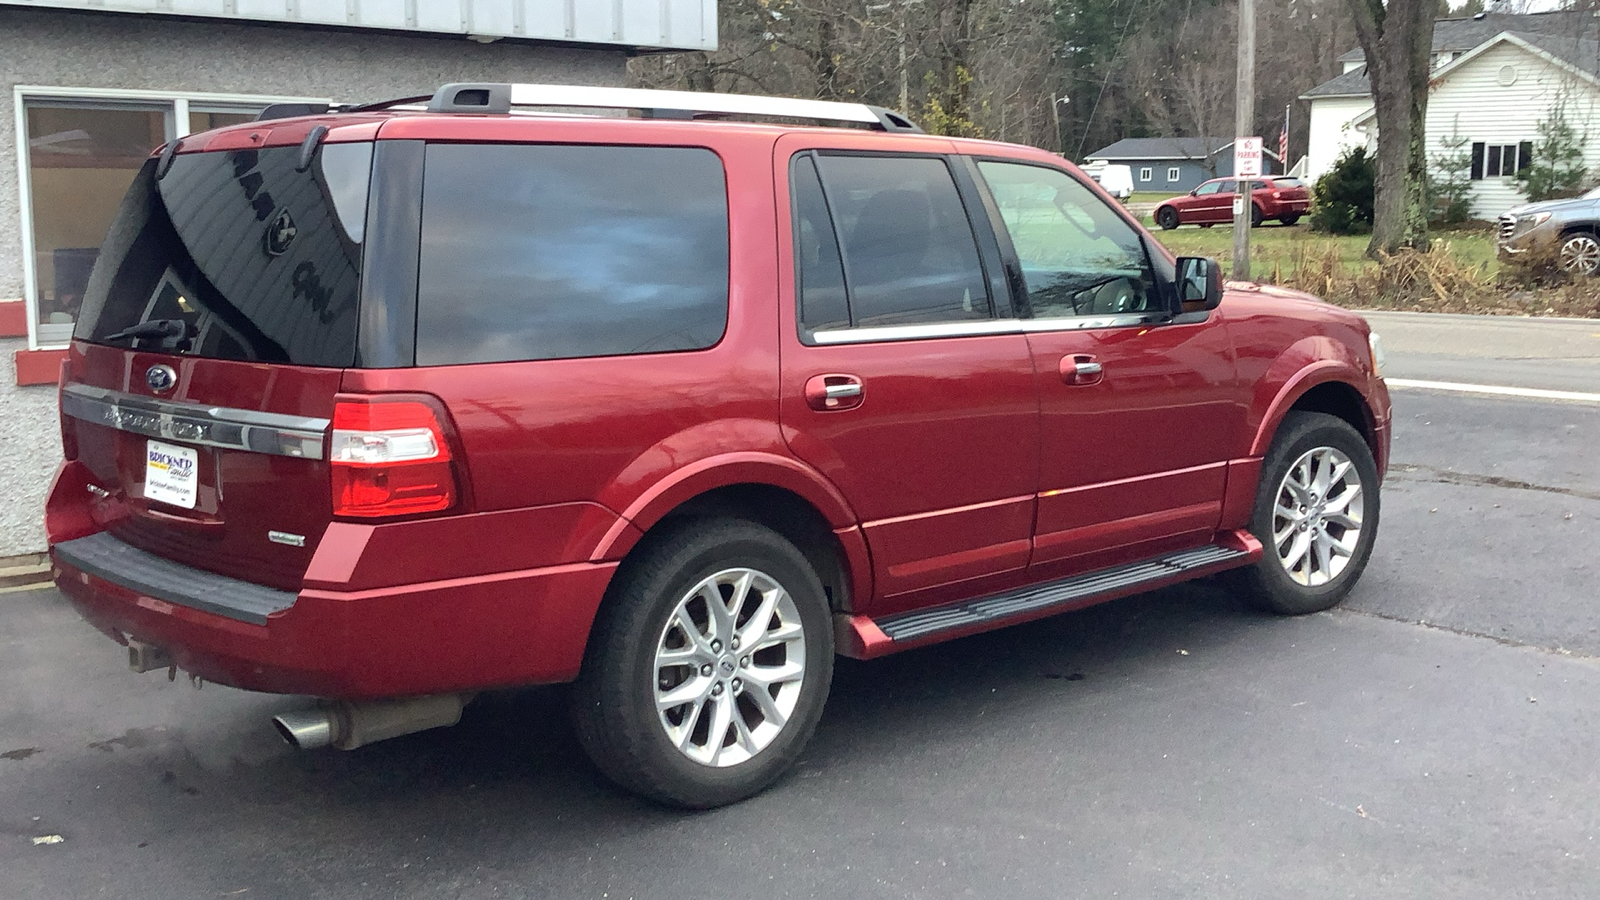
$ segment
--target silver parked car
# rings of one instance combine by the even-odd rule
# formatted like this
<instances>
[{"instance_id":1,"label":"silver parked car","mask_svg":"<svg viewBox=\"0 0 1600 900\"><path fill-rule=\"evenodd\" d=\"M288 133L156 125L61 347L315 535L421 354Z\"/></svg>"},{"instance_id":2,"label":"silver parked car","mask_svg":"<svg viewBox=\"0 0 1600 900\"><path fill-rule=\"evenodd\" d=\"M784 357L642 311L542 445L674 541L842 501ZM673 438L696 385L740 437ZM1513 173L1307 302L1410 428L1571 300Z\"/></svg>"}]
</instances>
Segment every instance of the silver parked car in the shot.
<instances>
[{"instance_id":1,"label":"silver parked car","mask_svg":"<svg viewBox=\"0 0 1600 900\"><path fill-rule=\"evenodd\" d=\"M1497 237L1498 256L1502 263L1526 263L1543 260L1557 263L1564 272L1588 276L1600 273L1600 188L1596 188L1577 198L1547 201L1516 207L1499 217Z\"/></svg>"}]
</instances>

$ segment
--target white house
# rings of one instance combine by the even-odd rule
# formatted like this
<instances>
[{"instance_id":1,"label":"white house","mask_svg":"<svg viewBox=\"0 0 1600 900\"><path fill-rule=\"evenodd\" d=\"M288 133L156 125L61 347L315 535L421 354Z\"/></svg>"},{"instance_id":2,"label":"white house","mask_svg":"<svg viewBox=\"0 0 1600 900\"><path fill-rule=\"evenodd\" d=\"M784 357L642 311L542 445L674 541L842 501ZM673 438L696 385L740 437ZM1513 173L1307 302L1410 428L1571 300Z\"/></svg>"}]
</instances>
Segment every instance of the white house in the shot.
<instances>
[{"instance_id":1,"label":"white house","mask_svg":"<svg viewBox=\"0 0 1600 900\"><path fill-rule=\"evenodd\" d=\"M1526 199L1513 175L1531 160L1540 122L1558 107L1583 138L1586 166L1600 167L1600 21L1592 14L1555 12L1520 15L1485 14L1469 18L1440 20L1435 24L1432 86L1428 100L1426 135L1430 157L1448 152L1443 143L1456 135L1469 141L1474 187L1473 216L1489 220ZM1310 103L1310 134L1305 176L1312 181L1326 172L1347 147L1363 145L1374 151L1378 135L1362 52L1356 49L1341 57L1345 72L1301 96Z\"/></svg>"}]
</instances>

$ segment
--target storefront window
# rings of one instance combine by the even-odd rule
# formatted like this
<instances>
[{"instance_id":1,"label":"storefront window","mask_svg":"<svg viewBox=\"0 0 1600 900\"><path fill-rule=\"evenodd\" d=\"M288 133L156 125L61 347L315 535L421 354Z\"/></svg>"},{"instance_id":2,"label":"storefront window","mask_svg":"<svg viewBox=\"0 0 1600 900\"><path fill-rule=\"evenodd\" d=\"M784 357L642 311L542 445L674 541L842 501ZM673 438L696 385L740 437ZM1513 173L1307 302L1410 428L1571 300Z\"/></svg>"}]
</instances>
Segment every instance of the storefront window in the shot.
<instances>
[{"instance_id":1,"label":"storefront window","mask_svg":"<svg viewBox=\"0 0 1600 900\"><path fill-rule=\"evenodd\" d=\"M217 110L213 111L199 110L191 103L187 133L197 133L217 128L250 122L255 119L257 110Z\"/></svg>"},{"instance_id":2,"label":"storefront window","mask_svg":"<svg viewBox=\"0 0 1600 900\"><path fill-rule=\"evenodd\" d=\"M166 140L168 111L158 108L101 107L30 101L26 104L27 139L37 318L41 341L69 334L98 249L126 191L150 151Z\"/></svg>"},{"instance_id":3,"label":"storefront window","mask_svg":"<svg viewBox=\"0 0 1600 900\"><path fill-rule=\"evenodd\" d=\"M107 91L105 96L66 87L18 89L26 133L21 144L27 176L23 186L24 240L32 266L26 282L33 346L59 346L68 343L99 248L129 186L152 150L175 137L253 121L260 110L276 102L317 102L306 98L148 92L140 90Z\"/></svg>"}]
</instances>

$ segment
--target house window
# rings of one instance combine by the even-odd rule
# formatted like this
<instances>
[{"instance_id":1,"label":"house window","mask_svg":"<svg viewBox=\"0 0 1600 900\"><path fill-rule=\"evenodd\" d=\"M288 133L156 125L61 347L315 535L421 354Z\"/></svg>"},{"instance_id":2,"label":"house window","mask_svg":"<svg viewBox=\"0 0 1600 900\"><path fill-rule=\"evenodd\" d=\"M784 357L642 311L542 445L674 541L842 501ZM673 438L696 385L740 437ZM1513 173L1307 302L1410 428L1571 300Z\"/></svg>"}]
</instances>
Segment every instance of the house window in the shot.
<instances>
[{"instance_id":1,"label":"house window","mask_svg":"<svg viewBox=\"0 0 1600 900\"><path fill-rule=\"evenodd\" d=\"M70 339L79 306L100 246L130 184L155 146L193 132L251 120L267 104L293 99L136 91L89 91L66 88L17 88L15 94L22 134L22 204L25 296L29 313L30 347L65 345Z\"/></svg>"},{"instance_id":2,"label":"house window","mask_svg":"<svg viewBox=\"0 0 1600 900\"><path fill-rule=\"evenodd\" d=\"M1533 141L1525 141L1515 144L1490 144L1475 141L1471 146L1471 156L1470 179L1475 180L1513 176L1532 163Z\"/></svg>"},{"instance_id":3,"label":"house window","mask_svg":"<svg viewBox=\"0 0 1600 900\"><path fill-rule=\"evenodd\" d=\"M1150 182L1153 177L1153 171L1151 167L1142 167L1139 171L1139 180L1142 182Z\"/></svg>"},{"instance_id":4,"label":"house window","mask_svg":"<svg viewBox=\"0 0 1600 900\"><path fill-rule=\"evenodd\" d=\"M1167 171L1167 182L1172 183L1180 180L1181 172L1179 167L1169 167Z\"/></svg>"}]
</instances>

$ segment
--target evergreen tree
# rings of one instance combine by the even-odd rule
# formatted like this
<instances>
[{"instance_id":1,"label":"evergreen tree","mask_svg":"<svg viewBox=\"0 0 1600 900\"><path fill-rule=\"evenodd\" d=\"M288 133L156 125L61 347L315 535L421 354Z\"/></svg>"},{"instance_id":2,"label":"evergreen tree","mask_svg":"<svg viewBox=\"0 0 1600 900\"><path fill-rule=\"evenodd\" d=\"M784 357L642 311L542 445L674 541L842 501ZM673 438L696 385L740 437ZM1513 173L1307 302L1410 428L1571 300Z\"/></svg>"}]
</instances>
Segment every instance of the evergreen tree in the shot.
<instances>
[{"instance_id":1,"label":"evergreen tree","mask_svg":"<svg viewBox=\"0 0 1600 900\"><path fill-rule=\"evenodd\" d=\"M1552 107L1537 126L1538 140L1534 149L1533 160L1518 171L1515 177L1522 185L1529 200L1536 202L1549 199L1574 196L1581 191L1587 174L1583 159L1582 148L1585 137L1579 134L1567 119L1560 103Z\"/></svg>"}]
</instances>

